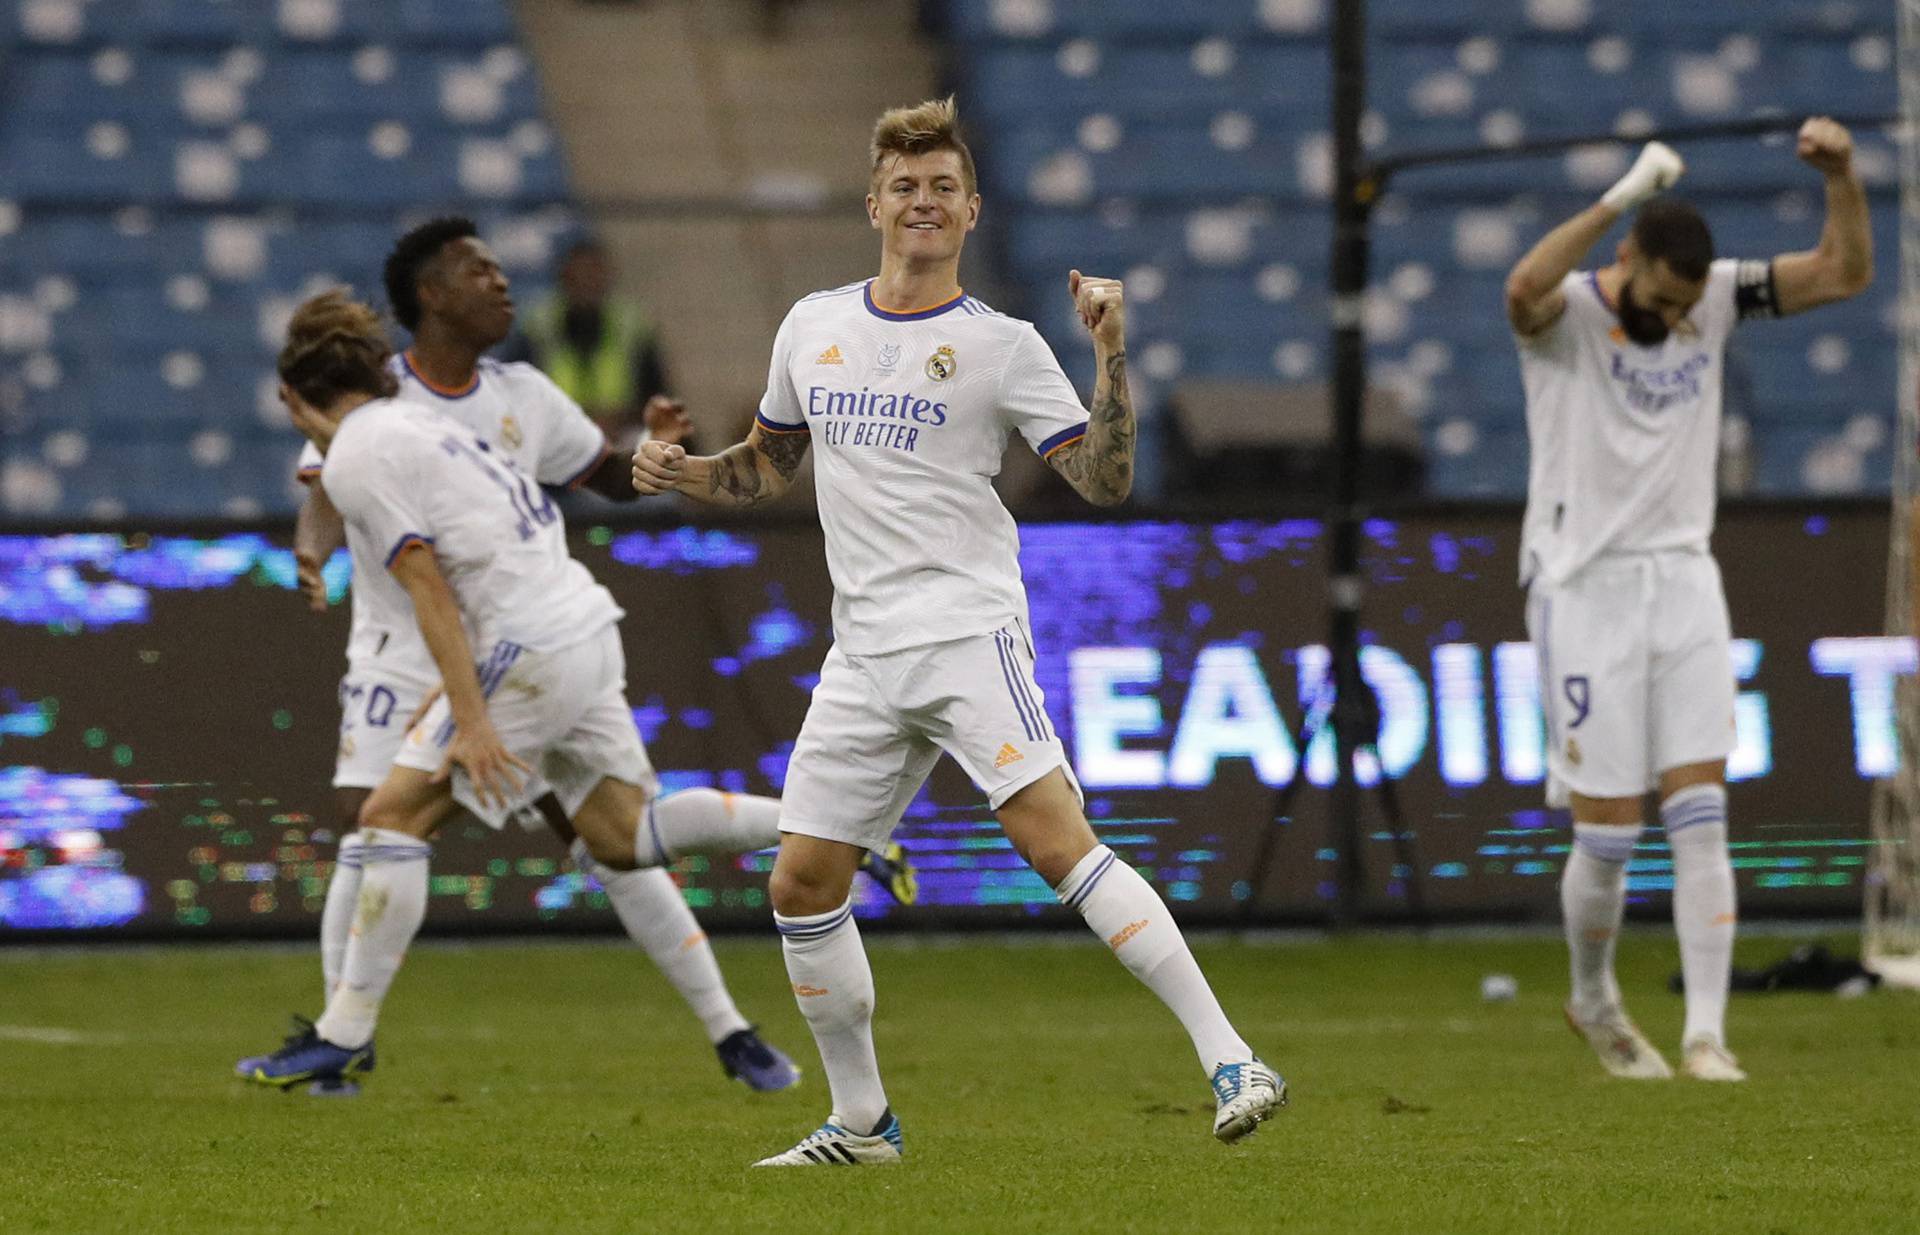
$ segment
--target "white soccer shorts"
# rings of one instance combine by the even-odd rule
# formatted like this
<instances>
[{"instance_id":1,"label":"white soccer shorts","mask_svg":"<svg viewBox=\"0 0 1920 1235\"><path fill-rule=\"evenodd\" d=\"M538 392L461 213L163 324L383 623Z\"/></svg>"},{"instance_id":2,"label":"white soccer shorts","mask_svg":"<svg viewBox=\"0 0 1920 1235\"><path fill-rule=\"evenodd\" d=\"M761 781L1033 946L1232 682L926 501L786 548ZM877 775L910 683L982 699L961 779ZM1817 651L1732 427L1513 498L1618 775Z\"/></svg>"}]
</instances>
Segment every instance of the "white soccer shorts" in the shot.
<instances>
[{"instance_id":1,"label":"white soccer shorts","mask_svg":"<svg viewBox=\"0 0 1920 1235\"><path fill-rule=\"evenodd\" d=\"M340 735L332 784L337 788L373 789L383 782L404 741L407 724L432 686L410 676L383 672L379 666L351 666L338 687L341 710Z\"/></svg>"},{"instance_id":2,"label":"white soccer shorts","mask_svg":"<svg viewBox=\"0 0 1920 1235\"><path fill-rule=\"evenodd\" d=\"M658 781L625 697L625 662L617 628L611 625L580 643L547 652L530 652L509 643L496 644L481 662L481 684L488 696L488 714L505 747L537 772L505 806L480 804L464 772L456 768L452 781L456 801L496 830L550 787L570 818L601 779L609 777L642 787L651 796L658 794ZM442 696L408 734L394 762L398 766L431 772L440 768L454 733L449 705Z\"/></svg>"},{"instance_id":3,"label":"white soccer shorts","mask_svg":"<svg viewBox=\"0 0 1920 1235\"><path fill-rule=\"evenodd\" d=\"M1527 623L1540 662L1541 698L1546 720L1550 805L1566 806L1566 791L1602 798L1637 797L1655 788L1661 771L1725 758L1735 747L1734 713L1737 688L1732 668L1730 622L1717 563L1705 553L1673 551L1603 556L1561 585L1534 584L1528 596Z\"/></svg>"},{"instance_id":4,"label":"white soccer shorts","mask_svg":"<svg viewBox=\"0 0 1920 1235\"><path fill-rule=\"evenodd\" d=\"M836 645L828 653L790 760L783 795L779 829L872 849L887 840L943 750L952 755L996 810L1017 792L1059 767L1080 794L1063 746L1046 715L1043 695L1033 676L1034 653L1023 626L1012 623L996 633L868 656L847 655Z\"/></svg>"}]
</instances>

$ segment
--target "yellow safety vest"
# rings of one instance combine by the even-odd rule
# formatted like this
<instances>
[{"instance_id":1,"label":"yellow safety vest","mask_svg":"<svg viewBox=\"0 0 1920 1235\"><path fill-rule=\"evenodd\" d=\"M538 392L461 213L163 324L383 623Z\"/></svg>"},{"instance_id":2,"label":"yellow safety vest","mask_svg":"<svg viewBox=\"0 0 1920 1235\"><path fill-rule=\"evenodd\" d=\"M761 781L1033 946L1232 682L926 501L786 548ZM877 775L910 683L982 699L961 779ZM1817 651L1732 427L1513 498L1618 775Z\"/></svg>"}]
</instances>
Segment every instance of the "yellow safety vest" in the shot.
<instances>
[{"instance_id":1,"label":"yellow safety vest","mask_svg":"<svg viewBox=\"0 0 1920 1235\"><path fill-rule=\"evenodd\" d=\"M654 328L647 316L634 305L610 299L603 307L604 326L600 343L591 353L581 353L568 341L564 327L565 307L562 297L553 295L543 299L526 321L527 334L536 351L538 362L550 378L591 415L596 416L634 406L637 376L633 361L637 349L652 338Z\"/></svg>"}]
</instances>

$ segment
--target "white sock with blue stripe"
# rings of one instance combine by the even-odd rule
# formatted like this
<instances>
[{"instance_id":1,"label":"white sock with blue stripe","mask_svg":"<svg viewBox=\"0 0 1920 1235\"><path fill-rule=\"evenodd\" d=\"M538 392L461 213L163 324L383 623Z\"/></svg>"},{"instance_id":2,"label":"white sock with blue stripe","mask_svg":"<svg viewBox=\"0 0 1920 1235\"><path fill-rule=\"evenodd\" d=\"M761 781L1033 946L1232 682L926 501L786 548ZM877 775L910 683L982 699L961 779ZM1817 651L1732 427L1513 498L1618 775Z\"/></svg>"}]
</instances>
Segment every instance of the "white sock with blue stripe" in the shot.
<instances>
[{"instance_id":1,"label":"white sock with blue stripe","mask_svg":"<svg viewBox=\"0 0 1920 1235\"><path fill-rule=\"evenodd\" d=\"M577 867L601 885L628 935L641 946L700 1020L711 1042L717 1044L733 1032L750 1027L731 998L706 933L701 929L672 876L659 867L617 872L593 860L583 840L575 839L570 850Z\"/></svg>"},{"instance_id":2,"label":"white sock with blue stripe","mask_svg":"<svg viewBox=\"0 0 1920 1235\"><path fill-rule=\"evenodd\" d=\"M1724 1045L1724 1026L1737 917L1735 888L1727 837L1726 789L1720 784L1698 784L1681 789L1661 802L1661 815L1671 853L1674 873L1673 912L1681 956L1686 1008L1683 1042L1703 1037Z\"/></svg>"},{"instance_id":3,"label":"white sock with blue stripe","mask_svg":"<svg viewBox=\"0 0 1920 1235\"><path fill-rule=\"evenodd\" d=\"M726 857L774 847L779 843L780 800L694 787L670 794L651 802L637 825L635 851L640 866L669 865L678 858L694 854Z\"/></svg>"},{"instance_id":4,"label":"white sock with blue stripe","mask_svg":"<svg viewBox=\"0 0 1920 1235\"><path fill-rule=\"evenodd\" d=\"M362 828L362 879L339 981L315 1027L321 1038L339 1047L359 1047L373 1036L381 1003L423 921L427 902L429 844L406 834L383 829Z\"/></svg>"},{"instance_id":5,"label":"white sock with blue stripe","mask_svg":"<svg viewBox=\"0 0 1920 1235\"><path fill-rule=\"evenodd\" d=\"M1573 826L1574 839L1560 885L1564 933L1569 948L1572 991L1571 1003L1575 1016L1588 1021L1619 1002L1620 995L1614 975L1615 947L1623 917L1627 863L1644 826L1640 823L1609 825L1576 822Z\"/></svg>"},{"instance_id":6,"label":"white sock with blue stripe","mask_svg":"<svg viewBox=\"0 0 1920 1235\"><path fill-rule=\"evenodd\" d=\"M851 896L842 906L825 914L802 916L775 915L789 977L800 1010L812 1031L829 1084L834 1122L859 1136L876 1132L888 1106L877 1065L871 1030L874 996L872 973L853 917Z\"/></svg>"},{"instance_id":7,"label":"white sock with blue stripe","mask_svg":"<svg viewBox=\"0 0 1920 1235\"><path fill-rule=\"evenodd\" d=\"M1062 904L1079 911L1095 934L1106 941L1118 959L1171 1009L1188 1031L1201 1062L1209 1077L1220 1063L1251 1061L1254 1053L1231 1026L1165 904L1148 882L1104 845L1098 845L1077 863L1055 890Z\"/></svg>"},{"instance_id":8,"label":"white sock with blue stripe","mask_svg":"<svg viewBox=\"0 0 1920 1235\"><path fill-rule=\"evenodd\" d=\"M335 864L330 878L322 912L320 929L324 987L323 998L330 997L339 981L362 879L362 869L359 855L363 840L361 833L355 830L342 838L337 848Z\"/></svg>"}]
</instances>

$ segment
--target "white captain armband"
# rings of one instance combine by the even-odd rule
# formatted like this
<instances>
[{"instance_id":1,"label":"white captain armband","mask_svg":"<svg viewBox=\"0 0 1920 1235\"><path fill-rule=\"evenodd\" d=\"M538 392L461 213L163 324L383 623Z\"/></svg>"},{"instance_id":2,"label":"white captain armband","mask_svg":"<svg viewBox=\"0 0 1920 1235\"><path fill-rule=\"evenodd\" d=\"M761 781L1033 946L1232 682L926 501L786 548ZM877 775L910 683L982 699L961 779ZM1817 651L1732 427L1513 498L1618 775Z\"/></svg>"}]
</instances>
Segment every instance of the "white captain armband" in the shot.
<instances>
[{"instance_id":1,"label":"white captain armband","mask_svg":"<svg viewBox=\"0 0 1920 1235\"><path fill-rule=\"evenodd\" d=\"M1737 320L1778 317L1780 313L1772 260L1740 260L1736 268L1734 296Z\"/></svg>"}]
</instances>

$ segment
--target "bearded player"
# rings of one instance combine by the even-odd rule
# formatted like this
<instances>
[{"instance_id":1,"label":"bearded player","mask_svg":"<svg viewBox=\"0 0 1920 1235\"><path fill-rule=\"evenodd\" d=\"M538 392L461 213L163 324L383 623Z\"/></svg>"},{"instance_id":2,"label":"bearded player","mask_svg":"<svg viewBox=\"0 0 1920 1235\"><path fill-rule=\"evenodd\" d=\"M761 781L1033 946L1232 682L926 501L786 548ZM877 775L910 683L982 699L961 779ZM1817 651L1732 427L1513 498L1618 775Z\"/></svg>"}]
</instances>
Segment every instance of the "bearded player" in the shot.
<instances>
[{"instance_id":1,"label":"bearded player","mask_svg":"<svg viewBox=\"0 0 1920 1235\"><path fill-rule=\"evenodd\" d=\"M862 852L886 840L944 749L982 790L1014 848L1183 1022L1216 1095L1215 1136L1229 1142L1247 1135L1286 1101L1285 1085L1232 1028L1162 900L1133 868L1096 839L1084 816L1081 794L1036 684L1015 524L990 485L1011 436L1017 432L1090 503L1110 507L1131 490L1135 421L1127 385L1123 291L1118 281L1069 275L1069 290L1095 345L1098 368L1090 415L1037 330L965 295L957 280L961 250L981 211L973 164L949 98L881 116L872 139L868 219L882 240L879 276L801 299L777 332L766 393L748 440L714 457L688 457L679 446L645 443L634 457L634 486L644 492L679 491L720 505L749 506L786 489L810 444L816 446L818 503L834 590L834 639L790 760L780 816L781 845L770 887L791 981L828 1073L833 1113L820 1129L760 1166L897 1163L903 1139L880 1078L871 1031L874 986L848 895Z\"/></svg>"},{"instance_id":2,"label":"bearded player","mask_svg":"<svg viewBox=\"0 0 1920 1235\"><path fill-rule=\"evenodd\" d=\"M1512 270L1506 284L1506 312L1518 341L1531 451L1520 577L1528 591L1527 624L1538 655L1548 738L1549 802L1572 808L1574 840L1560 887L1573 981L1566 1016L1614 1076L1668 1078L1673 1070L1627 1015L1612 966L1629 858L1643 830L1647 794L1654 793L1673 863L1673 910L1686 992L1681 1066L1698 1080L1737 1081L1746 1077L1726 1043L1724 1024L1737 911L1727 835L1726 760L1734 745L1734 690L1728 609L1708 543L1713 523L1725 344L1738 321L1795 314L1856 295L1871 282L1869 212L1845 127L1816 117L1799 130L1797 155L1825 178L1826 215L1817 247L1764 260L1716 259L1709 226L1691 205L1658 196L1681 177L1683 161L1662 143L1649 143L1627 174L1593 205L1547 234ZM1639 209L1611 264L1589 272L1574 268L1624 214Z\"/></svg>"}]
</instances>

